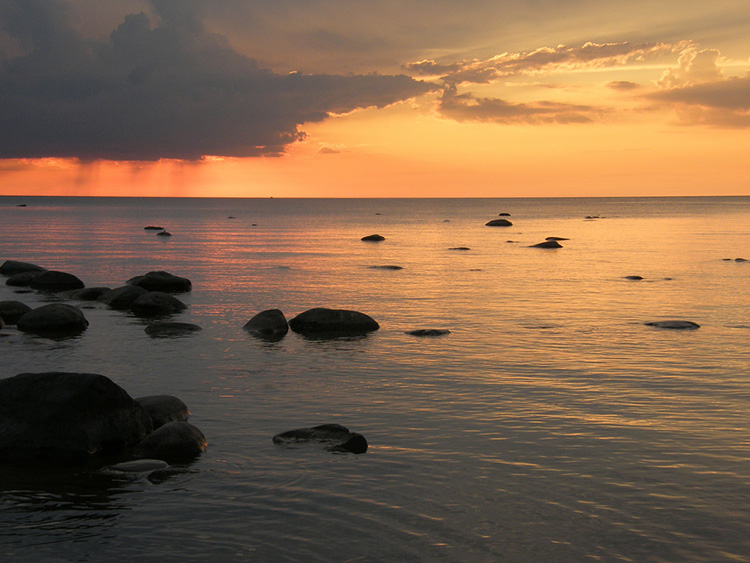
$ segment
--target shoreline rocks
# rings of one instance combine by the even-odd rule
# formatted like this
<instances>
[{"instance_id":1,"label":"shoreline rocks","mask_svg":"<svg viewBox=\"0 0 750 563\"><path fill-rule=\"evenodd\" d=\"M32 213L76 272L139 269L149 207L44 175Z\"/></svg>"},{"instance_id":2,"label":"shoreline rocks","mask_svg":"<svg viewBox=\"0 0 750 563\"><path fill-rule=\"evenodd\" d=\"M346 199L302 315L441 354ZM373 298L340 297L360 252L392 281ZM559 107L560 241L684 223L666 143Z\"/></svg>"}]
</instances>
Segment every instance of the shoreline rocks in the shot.
<instances>
[{"instance_id":1,"label":"shoreline rocks","mask_svg":"<svg viewBox=\"0 0 750 563\"><path fill-rule=\"evenodd\" d=\"M70 305L59 303L52 303L31 310L20 317L17 322L17 328L24 332L53 337L77 335L85 331L89 323L79 308Z\"/></svg>"},{"instance_id":2,"label":"shoreline rocks","mask_svg":"<svg viewBox=\"0 0 750 563\"><path fill-rule=\"evenodd\" d=\"M16 274L28 272L42 272L47 271L47 269L32 263L12 260L5 260L0 267L0 275L10 277Z\"/></svg>"},{"instance_id":3,"label":"shoreline rocks","mask_svg":"<svg viewBox=\"0 0 750 563\"><path fill-rule=\"evenodd\" d=\"M186 278L174 275L165 271L151 271L144 275L134 277L128 280L125 284L139 287L148 291L159 291L167 293L177 293L188 292L192 289L192 284L190 280Z\"/></svg>"},{"instance_id":4,"label":"shoreline rocks","mask_svg":"<svg viewBox=\"0 0 750 563\"><path fill-rule=\"evenodd\" d=\"M52 270L48 270L39 274L32 279L29 285L33 289L42 291L57 292L80 289L84 288L85 284L77 277L70 273Z\"/></svg>"}]
</instances>

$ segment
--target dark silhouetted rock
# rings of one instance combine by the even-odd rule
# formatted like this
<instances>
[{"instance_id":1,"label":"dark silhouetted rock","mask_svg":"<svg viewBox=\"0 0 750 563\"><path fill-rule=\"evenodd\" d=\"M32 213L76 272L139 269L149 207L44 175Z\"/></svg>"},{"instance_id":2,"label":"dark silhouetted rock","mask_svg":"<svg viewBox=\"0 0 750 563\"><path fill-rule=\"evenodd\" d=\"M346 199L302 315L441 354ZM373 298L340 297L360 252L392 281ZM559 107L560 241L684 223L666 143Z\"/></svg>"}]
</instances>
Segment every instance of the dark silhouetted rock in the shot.
<instances>
[{"instance_id":1,"label":"dark silhouetted rock","mask_svg":"<svg viewBox=\"0 0 750 563\"><path fill-rule=\"evenodd\" d=\"M105 287L91 287L70 291L65 293L67 298L83 301L96 301L103 295L111 290L111 288Z\"/></svg>"},{"instance_id":2,"label":"dark silhouetted rock","mask_svg":"<svg viewBox=\"0 0 750 563\"><path fill-rule=\"evenodd\" d=\"M636 275L630 275L628 276L624 276L624 280L625 279L633 281L640 281L644 279L642 276Z\"/></svg>"},{"instance_id":3,"label":"dark silhouetted rock","mask_svg":"<svg viewBox=\"0 0 750 563\"><path fill-rule=\"evenodd\" d=\"M532 245L530 246L534 248L552 249L563 248L556 240L548 240L543 242Z\"/></svg>"},{"instance_id":4,"label":"dark silhouetted rock","mask_svg":"<svg viewBox=\"0 0 750 563\"><path fill-rule=\"evenodd\" d=\"M449 250L458 251L467 251L471 249L468 247L451 247L453 248L449 248Z\"/></svg>"},{"instance_id":5,"label":"dark silhouetted rock","mask_svg":"<svg viewBox=\"0 0 750 563\"><path fill-rule=\"evenodd\" d=\"M20 273L31 272L42 272L46 271L46 268L30 263L20 261L6 260L0 267L0 274L9 277Z\"/></svg>"},{"instance_id":6,"label":"dark silhouetted rock","mask_svg":"<svg viewBox=\"0 0 750 563\"><path fill-rule=\"evenodd\" d=\"M33 310L27 305L18 301L7 300L9 301L0 301L0 317L2 318L6 325L16 325L19 319L25 314Z\"/></svg>"},{"instance_id":7,"label":"dark silhouetted rock","mask_svg":"<svg viewBox=\"0 0 750 563\"><path fill-rule=\"evenodd\" d=\"M382 236L378 234L373 234L361 238L362 241L367 241L376 242L385 240L385 237Z\"/></svg>"},{"instance_id":8,"label":"dark silhouetted rock","mask_svg":"<svg viewBox=\"0 0 750 563\"><path fill-rule=\"evenodd\" d=\"M169 395L155 395L151 396L140 397L135 399L148 413L151 418L153 424L153 428L156 429L170 422L177 422L186 421L190 414L189 410L183 401L176 397Z\"/></svg>"},{"instance_id":9,"label":"dark silhouetted rock","mask_svg":"<svg viewBox=\"0 0 750 563\"><path fill-rule=\"evenodd\" d=\"M374 265L368 267L371 269L392 270L394 271L403 269L403 267L396 265Z\"/></svg>"},{"instance_id":10,"label":"dark silhouetted rock","mask_svg":"<svg viewBox=\"0 0 750 563\"><path fill-rule=\"evenodd\" d=\"M288 322L293 331L304 335L319 336L332 336L354 334L362 334L379 329L379 324L373 319L367 315L356 311L327 309L328 308L316 308L303 312Z\"/></svg>"},{"instance_id":11,"label":"dark silhouetted rock","mask_svg":"<svg viewBox=\"0 0 750 563\"><path fill-rule=\"evenodd\" d=\"M140 287L149 291L160 291L170 293L189 292L192 287L191 281L187 278L176 276L165 271L152 271L144 275L131 278L125 283Z\"/></svg>"},{"instance_id":12,"label":"dark silhouetted rock","mask_svg":"<svg viewBox=\"0 0 750 563\"><path fill-rule=\"evenodd\" d=\"M275 435L272 440L275 444L284 445L293 445L312 442L330 446L328 451L334 451L358 453L363 453L367 450L368 446L367 442L361 434L351 432L344 426L337 424L325 424L309 428L302 428L289 431Z\"/></svg>"},{"instance_id":13,"label":"dark silhouetted rock","mask_svg":"<svg viewBox=\"0 0 750 563\"><path fill-rule=\"evenodd\" d=\"M185 336L202 330L200 326L191 323L173 322L150 323L145 329L146 334L155 338L164 338Z\"/></svg>"},{"instance_id":14,"label":"dark silhouetted rock","mask_svg":"<svg viewBox=\"0 0 750 563\"><path fill-rule=\"evenodd\" d=\"M746 262L749 260L742 258L735 258L735 262Z\"/></svg>"},{"instance_id":15,"label":"dark silhouetted rock","mask_svg":"<svg viewBox=\"0 0 750 563\"><path fill-rule=\"evenodd\" d=\"M282 311L278 309L271 309L260 312L250 319L242 328L254 336L267 340L278 340L285 336L289 329L288 323Z\"/></svg>"},{"instance_id":16,"label":"dark silhouetted rock","mask_svg":"<svg viewBox=\"0 0 750 563\"><path fill-rule=\"evenodd\" d=\"M107 305L112 309L121 310L129 310L137 298L148 293L147 289L132 285L126 285L111 290L103 294L96 300Z\"/></svg>"},{"instance_id":17,"label":"dark silhouetted rock","mask_svg":"<svg viewBox=\"0 0 750 563\"><path fill-rule=\"evenodd\" d=\"M506 219L495 219L490 221L485 224L486 226L497 227L503 227L512 226L513 224L512 222Z\"/></svg>"},{"instance_id":18,"label":"dark silhouetted rock","mask_svg":"<svg viewBox=\"0 0 750 563\"><path fill-rule=\"evenodd\" d=\"M179 313L187 308L185 304L171 295L160 291L150 291L134 299L130 310L137 315L142 316L155 316L173 314Z\"/></svg>"},{"instance_id":19,"label":"dark silhouetted rock","mask_svg":"<svg viewBox=\"0 0 750 563\"><path fill-rule=\"evenodd\" d=\"M21 287L26 287L30 286L32 282L44 272L42 271L31 271L27 272L23 272L15 274L9 277L6 281L6 286Z\"/></svg>"},{"instance_id":20,"label":"dark silhouetted rock","mask_svg":"<svg viewBox=\"0 0 750 563\"><path fill-rule=\"evenodd\" d=\"M44 336L66 336L79 334L85 330L89 324L80 309L70 305L59 303L52 303L32 310L21 316L16 323L19 330Z\"/></svg>"},{"instance_id":21,"label":"dark silhouetted rock","mask_svg":"<svg viewBox=\"0 0 750 563\"><path fill-rule=\"evenodd\" d=\"M153 231L163 231L164 229L163 227L159 226L150 225L145 227L144 226L144 230Z\"/></svg>"},{"instance_id":22,"label":"dark silhouetted rock","mask_svg":"<svg viewBox=\"0 0 750 563\"><path fill-rule=\"evenodd\" d=\"M158 233L157 231L156 236L165 237L171 237L172 235L172 233L168 231L164 230L159 232Z\"/></svg>"},{"instance_id":23,"label":"dark silhouetted rock","mask_svg":"<svg viewBox=\"0 0 750 563\"><path fill-rule=\"evenodd\" d=\"M30 286L32 289L44 291L55 292L84 288L84 283L74 275L69 273L51 270L43 272L37 276L31 281Z\"/></svg>"},{"instance_id":24,"label":"dark silhouetted rock","mask_svg":"<svg viewBox=\"0 0 750 563\"><path fill-rule=\"evenodd\" d=\"M551 237L546 237L545 240L550 241L566 241L570 239L564 237L550 236Z\"/></svg>"},{"instance_id":25,"label":"dark silhouetted rock","mask_svg":"<svg viewBox=\"0 0 750 563\"><path fill-rule=\"evenodd\" d=\"M128 448L138 443L152 431L152 424L147 412L121 388L109 379L99 374L50 372L46 373L25 373L0 381L0 460L4 462L33 461L44 461L53 463L85 461L91 457L103 455L120 455Z\"/></svg>"},{"instance_id":26,"label":"dark silhouetted rock","mask_svg":"<svg viewBox=\"0 0 750 563\"><path fill-rule=\"evenodd\" d=\"M0 329L4 328L6 325L1 315L0 316Z\"/></svg>"},{"instance_id":27,"label":"dark silhouetted rock","mask_svg":"<svg viewBox=\"0 0 750 563\"><path fill-rule=\"evenodd\" d=\"M502 212L497 215L499 216L511 216L511 214L506 212Z\"/></svg>"},{"instance_id":28,"label":"dark silhouetted rock","mask_svg":"<svg viewBox=\"0 0 750 563\"><path fill-rule=\"evenodd\" d=\"M644 324L651 326L659 328L667 329L686 330L692 330L697 329L701 326L696 323L691 321L675 320L667 320L663 321L648 322Z\"/></svg>"},{"instance_id":29,"label":"dark silhouetted rock","mask_svg":"<svg viewBox=\"0 0 750 563\"><path fill-rule=\"evenodd\" d=\"M417 330L407 331L406 334L422 337L432 337L445 335L450 334L450 330L444 329L415 329Z\"/></svg>"},{"instance_id":30,"label":"dark silhouetted rock","mask_svg":"<svg viewBox=\"0 0 750 563\"><path fill-rule=\"evenodd\" d=\"M192 460L203 452L207 446L206 438L198 428L188 422L177 421L167 423L154 431L137 444L133 450L133 457L140 459L146 458L163 460L171 463Z\"/></svg>"}]
</instances>

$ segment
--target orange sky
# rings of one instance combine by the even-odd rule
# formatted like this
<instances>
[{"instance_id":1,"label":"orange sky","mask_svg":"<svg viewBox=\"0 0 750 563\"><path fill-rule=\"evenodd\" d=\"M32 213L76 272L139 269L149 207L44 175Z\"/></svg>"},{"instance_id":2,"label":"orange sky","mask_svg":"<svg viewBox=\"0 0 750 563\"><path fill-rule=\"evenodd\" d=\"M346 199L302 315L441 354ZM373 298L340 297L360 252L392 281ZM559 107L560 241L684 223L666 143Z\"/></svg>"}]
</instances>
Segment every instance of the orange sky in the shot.
<instances>
[{"instance_id":1,"label":"orange sky","mask_svg":"<svg viewBox=\"0 0 750 563\"><path fill-rule=\"evenodd\" d=\"M745 2L644 2L619 14L620 2L532 2L549 10L526 11L508 2L467 2L459 18L380 3L392 11L391 27L379 27L353 6L326 20L319 12L280 11L284 1L257 13L235 0L202 3L202 10L174 15L159 2L121 0L92 11L88 0L68 1L68 27L50 23L28 36L0 34L3 81L13 87L0 90L0 121L5 139L0 145L0 195L96 195L226 197L462 197L676 195L750 195L750 37L750 6ZM40 14L0 12L7 22ZM257 26L246 34L239 24L245 16ZM341 2L315 2L318 8L332 10Z\"/></svg>"}]
</instances>

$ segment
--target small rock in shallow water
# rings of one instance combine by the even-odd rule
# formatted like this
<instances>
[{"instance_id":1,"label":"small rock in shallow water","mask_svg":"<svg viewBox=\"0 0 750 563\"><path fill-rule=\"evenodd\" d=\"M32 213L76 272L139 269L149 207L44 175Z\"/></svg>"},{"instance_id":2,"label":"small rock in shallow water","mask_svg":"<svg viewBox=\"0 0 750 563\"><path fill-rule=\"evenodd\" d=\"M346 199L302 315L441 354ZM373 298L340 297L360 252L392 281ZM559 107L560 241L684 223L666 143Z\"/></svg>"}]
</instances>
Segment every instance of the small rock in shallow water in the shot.
<instances>
[{"instance_id":1,"label":"small rock in shallow water","mask_svg":"<svg viewBox=\"0 0 750 563\"><path fill-rule=\"evenodd\" d=\"M362 241L366 241L377 242L385 240L385 239L386 238L381 235L377 234L373 234L361 238Z\"/></svg>"},{"instance_id":2,"label":"small rock in shallow water","mask_svg":"<svg viewBox=\"0 0 750 563\"><path fill-rule=\"evenodd\" d=\"M325 424L309 428L301 428L275 435L272 440L275 444L290 445L312 442L329 445L328 451L340 452L363 453L369 448L366 439L360 434L351 432L344 426L337 424Z\"/></svg>"},{"instance_id":3,"label":"small rock in shallow water","mask_svg":"<svg viewBox=\"0 0 750 563\"><path fill-rule=\"evenodd\" d=\"M697 329L701 326L696 323L691 321L675 320L667 320L663 321L657 321L644 323L648 326L651 326L659 328L669 329L673 329L692 330Z\"/></svg>"},{"instance_id":4,"label":"small rock in shallow water","mask_svg":"<svg viewBox=\"0 0 750 563\"><path fill-rule=\"evenodd\" d=\"M553 249L562 248L562 247L557 240L548 240L543 242L532 245L530 247L549 249Z\"/></svg>"},{"instance_id":5,"label":"small rock in shallow water","mask_svg":"<svg viewBox=\"0 0 750 563\"><path fill-rule=\"evenodd\" d=\"M417 330L407 331L406 334L423 337L432 337L445 335L450 334L450 330L444 329L415 329Z\"/></svg>"},{"instance_id":6,"label":"small rock in shallow water","mask_svg":"<svg viewBox=\"0 0 750 563\"><path fill-rule=\"evenodd\" d=\"M633 281L639 281L644 279L642 276L638 275L630 275L628 276L624 276L624 280L625 279Z\"/></svg>"},{"instance_id":7,"label":"small rock in shallow water","mask_svg":"<svg viewBox=\"0 0 750 563\"><path fill-rule=\"evenodd\" d=\"M510 221L505 219L496 219L490 221L485 224L485 226L498 227L506 227L511 226L514 224Z\"/></svg>"},{"instance_id":8,"label":"small rock in shallow water","mask_svg":"<svg viewBox=\"0 0 750 563\"><path fill-rule=\"evenodd\" d=\"M396 265L374 265L368 267L371 269L392 270L401 270L404 268L403 267Z\"/></svg>"}]
</instances>

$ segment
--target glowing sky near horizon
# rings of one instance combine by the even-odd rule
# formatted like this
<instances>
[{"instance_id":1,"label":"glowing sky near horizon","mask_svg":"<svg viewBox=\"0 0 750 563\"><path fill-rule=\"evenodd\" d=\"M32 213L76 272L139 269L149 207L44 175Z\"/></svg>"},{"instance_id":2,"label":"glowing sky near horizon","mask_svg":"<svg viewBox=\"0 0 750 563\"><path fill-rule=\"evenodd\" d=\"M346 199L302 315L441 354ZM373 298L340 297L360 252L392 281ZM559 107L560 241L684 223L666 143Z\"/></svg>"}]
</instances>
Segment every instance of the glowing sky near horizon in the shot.
<instances>
[{"instance_id":1,"label":"glowing sky near horizon","mask_svg":"<svg viewBox=\"0 0 750 563\"><path fill-rule=\"evenodd\" d=\"M463 1L243 0L0 0L0 195L105 195L217 197L462 197L670 195L750 195L750 1L636 0L627 3L616 0L467 0Z\"/></svg>"}]
</instances>

